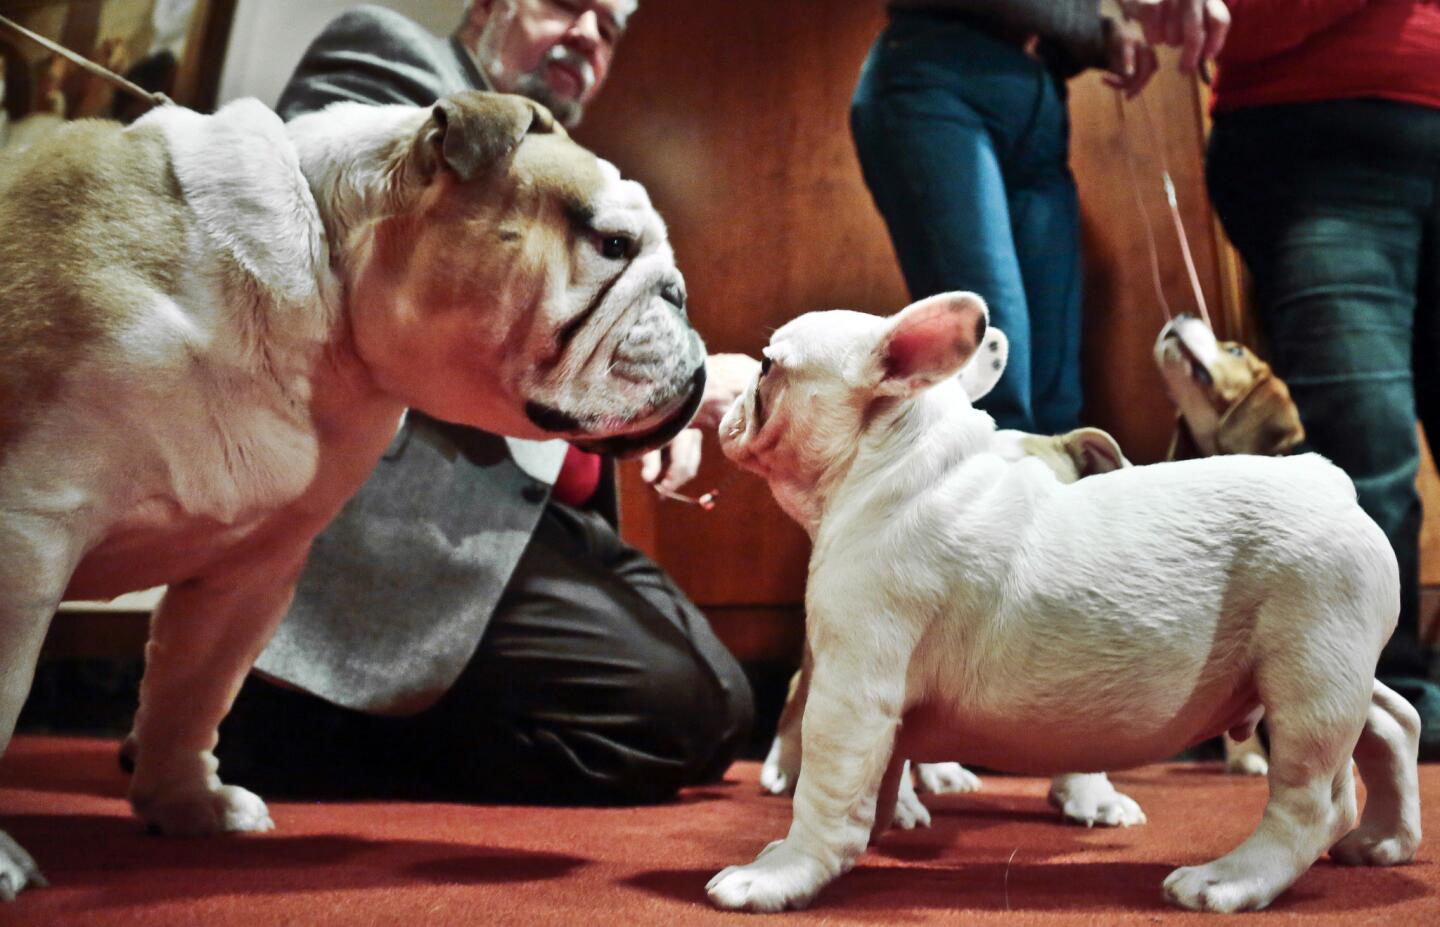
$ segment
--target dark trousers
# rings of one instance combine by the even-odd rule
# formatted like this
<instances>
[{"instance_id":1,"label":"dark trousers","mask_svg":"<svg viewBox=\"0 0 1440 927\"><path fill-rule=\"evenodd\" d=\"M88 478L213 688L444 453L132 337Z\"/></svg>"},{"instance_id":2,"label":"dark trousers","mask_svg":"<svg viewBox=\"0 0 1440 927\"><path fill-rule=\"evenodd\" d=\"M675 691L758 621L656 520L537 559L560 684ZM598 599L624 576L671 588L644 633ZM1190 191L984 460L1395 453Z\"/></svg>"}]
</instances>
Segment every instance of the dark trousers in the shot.
<instances>
[{"instance_id":1,"label":"dark trousers","mask_svg":"<svg viewBox=\"0 0 1440 927\"><path fill-rule=\"evenodd\" d=\"M977 291L989 305L992 324L1003 330L1011 343L1007 369L992 393L979 403L1003 427L1057 434L1077 426L1081 408L1080 347L1082 313L1078 197L1068 165L1069 127L1064 83L1018 45L943 16L897 11L874 45L864 65L852 100L851 127L865 181L885 221L912 299L952 290Z\"/></svg>"},{"instance_id":2,"label":"dark trousers","mask_svg":"<svg viewBox=\"0 0 1440 927\"><path fill-rule=\"evenodd\" d=\"M1379 676L1416 702L1440 741L1440 689L1426 682L1427 662L1418 640L1420 500L1414 487L1418 467L1417 418L1432 441L1440 436L1440 109L1382 100L1349 100L1260 107L1217 116L1207 156L1207 181L1213 204L1254 277L1256 306L1279 375L1288 383L1307 432L1307 448L1327 456L1353 477L1361 504L1388 536L1399 559L1402 603L1399 625L1380 659Z\"/></svg>"},{"instance_id":3,"label":"dark trousers","mask_svg":"<svg viewBox=\"0 0 1440 927\"><path fill-rule=\"evenodd\" d=\"M682 787L718 779L747 741L753 710L750 688L738 664L713 633L702 614L652 561L622 542L602 517L550 503L470 663L440 703L417 715L399 718L368 716L250 677L222 728L218 750L223 779L268 795L320 797L374 796L556 804L637 803L666 800Z\"/></svg>"}]
</instances>

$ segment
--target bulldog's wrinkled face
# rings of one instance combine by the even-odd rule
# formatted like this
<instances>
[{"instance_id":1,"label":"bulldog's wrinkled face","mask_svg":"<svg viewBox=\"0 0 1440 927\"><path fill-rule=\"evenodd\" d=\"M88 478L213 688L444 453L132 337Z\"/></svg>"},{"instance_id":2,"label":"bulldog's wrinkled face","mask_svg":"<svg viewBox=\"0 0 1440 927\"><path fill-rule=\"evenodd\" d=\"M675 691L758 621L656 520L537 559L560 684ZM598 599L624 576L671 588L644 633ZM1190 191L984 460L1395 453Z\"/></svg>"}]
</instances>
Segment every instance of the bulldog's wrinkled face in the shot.
<instances>
[{"instance_id":1,"label":"bulldog's wrinkled face","mask_svg":"<svg viewBox=\"0 0 1440 927\"><path fill-rule=\"evenodd\" d=\"M860 443L887 412L931 386L955 375L976 352L985 334L988 313L982 300L972 293L947 293L921 301L888 318L846 310L806 313L783 326L772 336L756 379L727 412L718 429L722 451L737 464L766 478L782 506L804 524L804 513L798 511L831 474L848 465Z\"/></svg>"},{"instance_id":2,"label":"bulldog's wrinkled face","mask_svg":"<svg viewBox=\"0 0 1440 927\"><path fill-rule=\"evenodd\" d=\"M443 100L398 168L420 178L421 188L409 208L375 226L351 288L356 344L379 382L416 408L443 419L520 437L559 437L611 454L634 454L662 444L683 428L699 404L704 385L704 346L686 318L686 292L663 223L642 187L570 140L541 107L517 97L475 93Z\"/></svg>"}]
</instances>

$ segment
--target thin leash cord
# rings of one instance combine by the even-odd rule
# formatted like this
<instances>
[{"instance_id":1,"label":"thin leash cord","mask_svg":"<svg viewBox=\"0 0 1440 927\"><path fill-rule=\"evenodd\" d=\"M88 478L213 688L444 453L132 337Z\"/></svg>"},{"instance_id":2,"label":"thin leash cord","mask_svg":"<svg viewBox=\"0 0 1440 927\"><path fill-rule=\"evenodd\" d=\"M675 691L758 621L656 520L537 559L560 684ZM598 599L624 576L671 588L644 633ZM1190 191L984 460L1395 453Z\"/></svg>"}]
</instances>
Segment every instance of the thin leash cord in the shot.
<instances>
[{"instance_id":1,"label":"thin leash cord","mask_svg":"<svg viewBox=\"0 0 1440 927\"><path fill-rule=\"evenodd\" d=\"M1142 94L1139 101L1149 145L1156 153L1161 165L1161 177L1167 203L1197 308L1207 327L1213 328L1181 214L1168 160L1148 106ZM1117 90L1115 97L1122 135L1122 145L1134 195L1144 221L1153 282L1160 305L1167 321L1174 317L1163 291L1156 241L1148 212L1145 208L1132 148L1126 129L1125 102Z\"/></svg>"},{"instance_id":2,"label":"thin leash cord","mask_svg":"<svg viewBox=\"0 0 1440 927\"><path fill-rule=\"evenodd\" d=\"M0 25L48 50L65 58L89 73L107 80L127 92L148 102L153 106L173 105L173 101L163 93L148 91L108 69L20 25L4 16L0 16Z\"/></svg>"}]
</instances>

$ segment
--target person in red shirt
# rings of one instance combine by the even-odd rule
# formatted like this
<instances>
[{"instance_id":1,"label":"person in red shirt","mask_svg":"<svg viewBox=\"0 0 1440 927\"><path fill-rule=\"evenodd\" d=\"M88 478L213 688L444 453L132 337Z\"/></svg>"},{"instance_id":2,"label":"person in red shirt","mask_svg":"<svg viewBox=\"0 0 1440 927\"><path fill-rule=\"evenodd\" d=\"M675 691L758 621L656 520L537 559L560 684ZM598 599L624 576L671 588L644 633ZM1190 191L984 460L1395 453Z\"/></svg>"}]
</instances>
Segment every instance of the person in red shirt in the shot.
<instances>
[{"instance_id":1,"label":"person in red shirt","mask_svg":"<svg viewBox=\"0 0 1440 927\"><path fill-rule=\"evenodd\" d=\"M1440 691L1419 640L1419 535L1422 506L1414 485L1420 457L1416 419L1434 442L1440 435L1440 3L1405 0L1227 0L1232 22L1219 63L1214 99L1214 125L1207 153L1207 185L1218 215L1253 275L1256 310L1270 344L1276 371L1289 385L1308 435L1307 448L1335 460L1354 480L1361 504L1388 535L1400 562L1402 599L1399 623L1379 662L1378 678L1411 700L1422 717L1421 758L1440 759Z\"/></svg>"}]
</instances>

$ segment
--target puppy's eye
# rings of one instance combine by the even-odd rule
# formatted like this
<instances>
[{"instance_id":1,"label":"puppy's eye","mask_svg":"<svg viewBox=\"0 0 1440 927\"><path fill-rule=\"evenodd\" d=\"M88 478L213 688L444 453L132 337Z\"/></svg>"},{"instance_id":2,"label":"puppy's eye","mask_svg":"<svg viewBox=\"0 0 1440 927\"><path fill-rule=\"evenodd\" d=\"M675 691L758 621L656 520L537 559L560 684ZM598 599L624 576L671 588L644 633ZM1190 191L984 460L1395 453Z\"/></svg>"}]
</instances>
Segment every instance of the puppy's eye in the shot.
<instances>
[{"instance_id":1,"label":"puppy's eye","mask_svg":"<svg viewBox=\"0 0 1440 927\"><path fill-rule=\"evenodd\" d=\"M1245 349L1241 346L1237 344L1233 344L1226 347L1227 352L1233 356L1238 357L1244 357Z\"/></svg>"},{"instance_id":2,"label":"puppy's eye","mask_svg":"<svg viewBox=\"0 0 1440 927\"><path fill-rule=\"evenodd\" d=\"M622 235L612 235L601 238L600 248L602 255L608 260L618 260L626 258L631 252L633 245L633 239Z\"/></svg>"},{"instance_id":3,"label":"puppy's eye","mask_svg":"<svg viewBox=\"0 0 1440 927\"><path fill-rule=\"evenodd\" d=\"M766 356L762 358L759 376L762 378L769 372L773 364L772 358Z\"/></svg>"}]
</instances>

